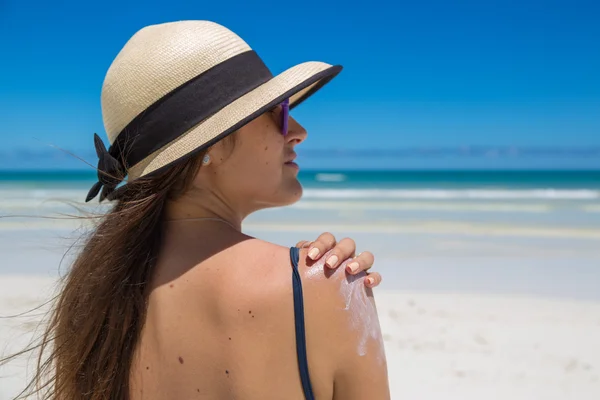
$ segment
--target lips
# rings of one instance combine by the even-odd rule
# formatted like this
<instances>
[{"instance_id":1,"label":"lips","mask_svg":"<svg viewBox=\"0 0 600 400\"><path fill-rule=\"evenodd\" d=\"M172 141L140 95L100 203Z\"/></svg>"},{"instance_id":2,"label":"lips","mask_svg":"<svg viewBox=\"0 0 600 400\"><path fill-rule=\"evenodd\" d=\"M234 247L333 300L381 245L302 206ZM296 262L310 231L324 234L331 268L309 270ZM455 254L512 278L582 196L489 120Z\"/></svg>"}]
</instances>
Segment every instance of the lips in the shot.
<instances>
[{"instance_id":1,"label":"lips","mask_svg":"<svg viewBox=\"0 0 600 400\"><path fill-rule=\"evenodd\" d=\"M292 153L285 162L286 164L288 163L293 163L297 156L296 153Z\"/></svg>"}]
</instances>

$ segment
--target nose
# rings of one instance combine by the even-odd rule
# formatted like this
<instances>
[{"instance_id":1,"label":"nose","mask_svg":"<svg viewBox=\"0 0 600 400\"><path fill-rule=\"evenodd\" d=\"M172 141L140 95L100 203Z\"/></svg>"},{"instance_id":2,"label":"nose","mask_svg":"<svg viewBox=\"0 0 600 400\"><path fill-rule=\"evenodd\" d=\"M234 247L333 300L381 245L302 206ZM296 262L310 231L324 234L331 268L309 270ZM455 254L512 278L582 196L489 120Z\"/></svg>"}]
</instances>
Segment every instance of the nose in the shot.
<instances>
[{"instance_id":1,"label":"nose","mask_svg":"<svg viewBox=\"0 0 600 400\"><path fill-rule=\"evenodd\" d=\"M298 123L293 117L289 116L288 119L288 132L285 137L287 142L296 145L304 141L307 137L307 133L303 126Z\"/></svg>"}]
</instances>

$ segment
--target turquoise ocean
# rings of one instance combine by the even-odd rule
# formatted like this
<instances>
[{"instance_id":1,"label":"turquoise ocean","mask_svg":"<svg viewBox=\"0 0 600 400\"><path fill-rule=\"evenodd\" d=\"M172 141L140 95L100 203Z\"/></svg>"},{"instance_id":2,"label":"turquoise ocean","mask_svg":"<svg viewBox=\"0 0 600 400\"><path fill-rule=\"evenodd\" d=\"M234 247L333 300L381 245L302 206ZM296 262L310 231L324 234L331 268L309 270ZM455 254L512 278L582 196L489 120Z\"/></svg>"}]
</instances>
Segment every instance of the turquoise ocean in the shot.
<instances>
[{"instance_id":1,"label":"turquoise ocean","mask_svg":"<svg viewBox=\"0 0 600 400\"><path fill-rule=\"evenodd\" d=\"M260 212L250 217L250 221L308 222L318 220L345 222L350 213L353 219L361 222L380 221L403 223L421 221L431 222L448 220L464 222L477 221L512 223L530 223L550 228L560 226L600 228L600 170L486 170L453 170L353 171L347 170L309 171L301 170L298 177L304 189L303 199L294 206ZM31 171L0 171L0 215L38 213L65 208L61 201L82 202L88 189L95 181L94 171Z\"/></svg>"},{"instance_id":2,"label":"turquoise ocean","mask_svg":"<svg viewBox=\"0 0 600 400\"><path fill-rule=\"evenodd\" d=\"M571 189L600 191L600 170L439 170L404 170L400 171L384 170L379 171L364 170L360 171L340 170L338 171L300 171L299 178L304 187L318 189L470 189L516 190L527 189ZM71 188L82 188L92 184L95 180L95 171L67 170L58 171L48 170L36 170L16 171L0 171L0 184L4 188L10 187Z\"/></svg>"},{"instance_id":3,"label":"turquoise ocean","mask_svg":"<svg viewBox=\"0 0 600 400\"><path fill-rule=\"evenodd\" d=\"M494 293L513 293L593 299L600 299L600 171L497 171L466 170L460 171L394 171L302 170L298 175L304 189L303 198L293 205L263 210L253 214L244 221L244 231L252 236L287 246L304 239L313 239L326 230L341 238L347 236L355 240L359 250L371 250L376 256L376 267L385 277L382 288L433 291L443 290ZM88 190L95 181L95 173L86 171L5 171L0 173L0 273L55 274L69 245L79 237L81 221L61 218L64 214L77 215L82 211L102 212L111 205L83 201Z\"/></svg>"}]
</instances>

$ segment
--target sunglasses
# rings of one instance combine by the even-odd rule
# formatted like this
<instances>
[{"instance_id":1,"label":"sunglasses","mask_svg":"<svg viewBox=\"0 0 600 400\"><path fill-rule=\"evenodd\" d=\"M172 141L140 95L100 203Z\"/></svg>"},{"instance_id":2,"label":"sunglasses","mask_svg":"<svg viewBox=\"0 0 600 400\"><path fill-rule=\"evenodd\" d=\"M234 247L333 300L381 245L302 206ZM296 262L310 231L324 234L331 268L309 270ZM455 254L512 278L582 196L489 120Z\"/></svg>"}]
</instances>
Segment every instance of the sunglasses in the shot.
<instances>
[{"instance_id":1,"label":"sunglasses","mask_svg":"<svg viewBox=\"0 0 600 400\"><path fill-rule=\"evenodd\" d=\"M289 99L285 99L279 104L281 107L280 116L280 120L276 122L278 122L281 129L281 133L285 136L288 132L289 107ZM272 111L277 111L279 107L275 107Z\"/></svg>"}]
</instances>

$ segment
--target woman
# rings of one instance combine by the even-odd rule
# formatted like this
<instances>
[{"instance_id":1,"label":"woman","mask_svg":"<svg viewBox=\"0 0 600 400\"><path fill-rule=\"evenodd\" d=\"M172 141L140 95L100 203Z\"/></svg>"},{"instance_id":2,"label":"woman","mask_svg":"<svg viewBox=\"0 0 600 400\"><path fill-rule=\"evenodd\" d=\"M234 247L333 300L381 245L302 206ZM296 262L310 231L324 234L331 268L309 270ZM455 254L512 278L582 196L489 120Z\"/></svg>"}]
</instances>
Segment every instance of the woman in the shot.
<instances>
[{"instance_id":1,"label":"woman","mask_svg":"<svg viewBox=\"0 0 600 400\"><path fill-rule=\"evenodd\" d=\"M336 244L332 235L324 234L313 243L301 242L291 249L256 239L240 232L243 218L260 209L291 204L301 198L294 147L306 139L306 130L287 113L339 73L341 67L318 62L303 63L274 77L244 41L227 29L209 21L183 21L144 27L129 40L109 68L102 90L103 119L112 146L107 150L96 134L99 182L90 189L86 202L99 195L115 201L115 205L99 223L69 273L44 341L54 338L55 388L58 399L346 399L389 399L385 356L371 288L380 282L379 274L364 274L374 260L368 251L354 258L354 242L348 239Z\"/></svg>"}]
</instances>

